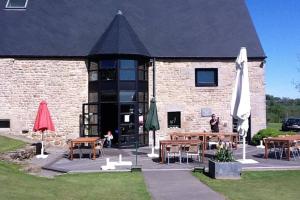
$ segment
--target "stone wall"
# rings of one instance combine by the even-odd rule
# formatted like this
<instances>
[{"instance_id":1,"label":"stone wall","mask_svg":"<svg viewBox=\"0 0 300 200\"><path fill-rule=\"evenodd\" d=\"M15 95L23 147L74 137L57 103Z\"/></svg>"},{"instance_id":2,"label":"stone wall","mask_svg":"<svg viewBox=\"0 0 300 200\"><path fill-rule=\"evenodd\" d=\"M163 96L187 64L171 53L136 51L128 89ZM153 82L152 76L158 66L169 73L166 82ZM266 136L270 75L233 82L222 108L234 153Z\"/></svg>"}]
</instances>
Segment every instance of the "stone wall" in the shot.
<instances>
[{"instance_id":1,"label":"stone wall","mask_svg":"<svg viewBox=\"0 0 300 200\"><path fill-rule=\"evenodd\" d=\"M46 100L56 129L55 133L46 133L46 142L57 145L63 145L67 139L79 136L79 116L82 111L82 104L88 101L88 74L85 60L61 59L0 59L0 119L11 119L11 127L8 131L12 134L24 135L30 138L40 139L40 133L32 133L32 130L40 100ZM169 133L176 131L181 132L204 131L210 131L209 123L210 117L201 117L201 108L209 108L220 117L220 127L221 131L232 132L232 119L230 115L230 102L236 73L234 60L230 61L200 61L192 60L188 61L180 60L156 60L156 91L158 112L161 129L157 133L157 139L168 138ZM252 113L251 114L251 125L252 135L266 126L265 84L264 79L264 69L260 67L262 61L249 61L249 69ZM218 68L218 87L195 87L195 68ZM181 129L171 129L167 127L167 112L172 111L181 111ZM149 95L152 96L152 66L149 69ZM29 133L22 133L22 130L29 130Z\"/></svg>"},{"instance_id":2,"label":"stone wall","mask_svg":"<svg viewBox=\"0 0 300 200\"><path fill-rule=\"evenodd\" d=\"M156 60L156 95L159 119L161 128L157 133L158 139L167 138L170 133L175 131L179 132L210 131L209 121L211 117L201 117L201 108L210 108L213 113L220 117L220 131L232 132L232 118L230 115L230 107L231 97L235 80L236 70L235 61L188 61ZM266 127L266 114L265 93L264 70L261 66L261 61L251 61L249 64L250 88L251 92L251 131L252 135L256 134L258 130L262 129ZM195 68L218 68L218 87L195 87ZM172 111L181 111L181 128L167 128L167 112ZM152 66L149 69L149 91L151 97L152 95Z\"/></svg>"},{"instance_id":3,"label":"stone wall","mask_svg":"<svg viewBox=\"0 0 300 200\"><path fill-rule=\"evenodd\" d=\"M46 100L56 129L55 133L45 133L45 140L49 143L57 145L64 145L67 138L79 137L79 116L82 111L82 104L87 102L88 94L88 76L86 64L85 60L63 59L58 60L54 59L0 59L0 119L10 119L11 123L10 134L20 134L35 139L40 139L41 134L32 132L32 130L38 107L41 100ZM29 130L29 133L22 133L22 130Z\"/></svg>"}]
</instances>

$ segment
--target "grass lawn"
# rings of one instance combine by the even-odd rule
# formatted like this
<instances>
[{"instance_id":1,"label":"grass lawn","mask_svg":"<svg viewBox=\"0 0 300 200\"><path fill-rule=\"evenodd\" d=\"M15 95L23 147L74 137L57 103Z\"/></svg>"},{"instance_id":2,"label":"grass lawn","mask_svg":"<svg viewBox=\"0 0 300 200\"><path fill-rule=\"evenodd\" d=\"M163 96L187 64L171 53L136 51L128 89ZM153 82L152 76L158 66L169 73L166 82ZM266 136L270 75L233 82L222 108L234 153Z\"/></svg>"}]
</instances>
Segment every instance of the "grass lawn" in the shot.
<instances>
[{"instance_id":1,"label":"grass lawn","mask_svg":"<svg viewBox=\"0 0 300 200\"><path fill-rule=\"evenodd\" d=\"M271 128L281 131L281 129L282 123L268 123L267 126L269 128Z\"/></svg>"},{"instance_id":2,"label":"grass lawn","mask_svg":"<svg viewBox=\"0 0 300 200\"><path fill-rule=\"evenodd\" d=\"M10 139L10 138L2 136L0 136L0 153L6 152L7 151L11 151L22 147L25 146L26 143L19 140Z\"/></svg>"},{"instance_id":3,"label":"grass lawn","mask_svg":"<svg viewBox=\"0 0 300 200\"><path fill-rule=\"evenodd\" d=\"M281 200L283 199L296 200L300 198L300 191L299 187L300 183L300 171L265 171L261 172L243 172L242 179L238 180L218 180L212 179L201 173L193 173L198 178L204 183L214 190L224 195L226 199L235 200Z\"/></svg>"},{"instance_id":4,"label":"grass lawn","mask_svg":"<svg viewBox=\"0 0 300 200\"><path fill-rule=\"evenodd\" d=\"M11 199L9 200L18 199L23 200L40 199L47 200L62 199L67 200L76 199L100 199L133 200L150 199L150 196L147 191L144 182L143 177L141 173L99 173L77 174L72 174L59 176L52 179L38 177L26 174L23 172L19 171L19 166L2 162L0 162L0 199Z\"/></svg>"},{"instance_id":5,"label":"grass lawn","mask_svg":"<svg viewBox=\"0 0 300 200\"><path fill-rule=\"evenodd\" d=\"M56 177L52 179L30 175L20 171L20 166L2 161L0 161L0 199L7 199L12 200L17 199L24 200L41 199L45 200L49 199L53 200L58 199L70 200L87 199L100 199L107 200L105 199L120 200L147 200L151 198L147 191L142 174L140 173L99 173L69 174ZM24 143L11 139L0 137L0 152L11 150L21 147Z\"/></svg>"}]
</instances>

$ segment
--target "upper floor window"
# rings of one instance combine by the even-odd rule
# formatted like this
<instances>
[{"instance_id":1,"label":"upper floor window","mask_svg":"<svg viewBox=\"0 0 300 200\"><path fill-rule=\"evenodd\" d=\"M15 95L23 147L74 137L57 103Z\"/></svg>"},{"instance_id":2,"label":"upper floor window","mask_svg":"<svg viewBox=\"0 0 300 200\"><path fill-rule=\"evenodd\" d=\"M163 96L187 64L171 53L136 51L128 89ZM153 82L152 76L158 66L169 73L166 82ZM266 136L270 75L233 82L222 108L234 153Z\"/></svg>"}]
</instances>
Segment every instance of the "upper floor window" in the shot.
<instances>
[{"instance_id":1,"label":"upper floor window","mask_svg":"<svg viewBox=\"0 0 300 200\"><path fill-rule=\"evenodd\" d=\"M120 80L125 81L132 81L136 79L136 61L134 60L120 60Z\"/></svg>"},{"instance_id":2,"label":"upper floor window","mask_svg":"<svg viewBox=\"0 0 300 200\"><path fill-rule=\"evenodd\" d=\"M25 9L27 6L28 0L7 0L6 7L8 9Z\"/></svg>"},{"instance_id":3,"label":"upper floor window","mask_svg":"<svg viewBox=\"0 0 300 200\"><path fill-rule=\"evenodd\" d=\"M117 76L117 60L104 60L100 61L100 72L101 80L106 81L116 80Z\"/></svg>"},{"instance_id":4,"label":"upper floor window","mask_svg":"<svg viewBox=\"0 0 300 200\"><path fill-rule=\"evenodd\" d=\"M201 87L214 86L218 86L218 69L216 68L197 68L195 72L195 81L196 87Z\"/></svg>"}]
</instances>

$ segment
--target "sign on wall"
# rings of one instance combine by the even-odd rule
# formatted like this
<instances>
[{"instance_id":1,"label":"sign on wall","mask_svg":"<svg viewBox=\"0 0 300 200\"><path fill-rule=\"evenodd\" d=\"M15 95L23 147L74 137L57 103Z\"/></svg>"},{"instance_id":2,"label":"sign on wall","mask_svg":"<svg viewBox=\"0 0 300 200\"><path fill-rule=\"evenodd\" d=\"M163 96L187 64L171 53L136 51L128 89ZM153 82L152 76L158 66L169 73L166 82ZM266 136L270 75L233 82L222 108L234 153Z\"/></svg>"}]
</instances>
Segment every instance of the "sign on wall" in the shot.
<instances>
[{"instance_id":1,"label":"sign on wall","mask_svg":"<svg viewBox=\"0 0 300 200\"><path fill-rule=\"evenodd\" d=\"M210 117L212 114L212 109L210 108L201 108L201 117Z\"/></svg>"}]
</instances>

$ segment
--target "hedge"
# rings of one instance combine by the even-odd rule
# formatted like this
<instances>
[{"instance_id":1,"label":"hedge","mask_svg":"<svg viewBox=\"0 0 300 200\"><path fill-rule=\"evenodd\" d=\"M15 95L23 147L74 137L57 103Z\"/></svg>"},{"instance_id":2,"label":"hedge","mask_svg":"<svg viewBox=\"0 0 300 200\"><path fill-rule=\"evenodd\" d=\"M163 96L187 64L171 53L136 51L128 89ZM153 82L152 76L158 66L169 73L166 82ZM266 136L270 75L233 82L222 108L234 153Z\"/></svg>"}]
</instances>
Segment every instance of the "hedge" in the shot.
<instances>
[{"instance_id":1,"label":"hedge","mask_svg":"<svg viewBox=\"0 0 300 200\"><path fill-rule=\"evenodd\" d=\"M293 135L296 133L292 132L283 132L276 129L271 128L268 128L260 130L257 134L252 137L252 141L251 141L253 145L258 145L260 144L260 140L263 140L263 138L270 137L278 137L280 135Z\"/></svg>"}]
</instances>

